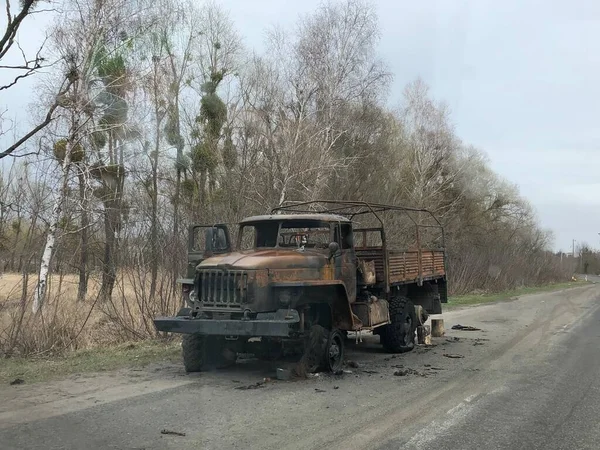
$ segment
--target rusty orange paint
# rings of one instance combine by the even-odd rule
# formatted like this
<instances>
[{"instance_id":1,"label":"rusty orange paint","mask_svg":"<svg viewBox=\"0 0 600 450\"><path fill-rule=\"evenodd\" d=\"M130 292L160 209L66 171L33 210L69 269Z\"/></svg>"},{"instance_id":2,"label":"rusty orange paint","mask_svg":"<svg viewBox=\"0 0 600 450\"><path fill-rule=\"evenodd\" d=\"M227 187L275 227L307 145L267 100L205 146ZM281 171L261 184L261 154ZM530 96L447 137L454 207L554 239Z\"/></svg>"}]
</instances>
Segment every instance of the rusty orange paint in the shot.
<instances>
[{"instance_id":1,"label":"rusty orange paint","mask_svg":"<svg viewBox=\"0 0 600 450\"><path fill-rule=\"evenodd\" d=\"M257 270L253 272L255 273L254 274L257 286L261 287L265 287L269 285L269 280L268 271L266 270Z\"/></svg>"},{"instance_id":2,"label":"rusty orange paint","mask_svg":"<svg viewBox=\"0 0 600 450\"><path fill-rule=\"evenodd\" d=\"M322 268L321 272L321 276L320 278L324 280L334 280L334 270L333 265L329 264Z\"/></svg>"}]
</instances>

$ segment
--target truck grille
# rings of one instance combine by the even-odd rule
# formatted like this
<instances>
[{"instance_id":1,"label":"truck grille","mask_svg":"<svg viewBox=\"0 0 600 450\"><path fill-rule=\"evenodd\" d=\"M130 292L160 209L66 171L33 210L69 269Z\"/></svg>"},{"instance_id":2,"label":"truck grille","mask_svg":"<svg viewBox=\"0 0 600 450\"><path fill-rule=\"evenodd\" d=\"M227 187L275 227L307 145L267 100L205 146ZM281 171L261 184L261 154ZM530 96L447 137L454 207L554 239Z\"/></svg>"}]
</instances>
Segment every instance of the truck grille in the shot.
<instances>
[{"instance_id":1,"label":"truck grille","mask_svg":"<svg viewBox=\"0 0 600 450\"><path fill-rule=\"evenodd\" d=\"M225 307L237 307L246 302L248 287L247 272L238 270L205 269L199 272L199 276L198 297L204 306Z\"/></svg>"}]
</instances>

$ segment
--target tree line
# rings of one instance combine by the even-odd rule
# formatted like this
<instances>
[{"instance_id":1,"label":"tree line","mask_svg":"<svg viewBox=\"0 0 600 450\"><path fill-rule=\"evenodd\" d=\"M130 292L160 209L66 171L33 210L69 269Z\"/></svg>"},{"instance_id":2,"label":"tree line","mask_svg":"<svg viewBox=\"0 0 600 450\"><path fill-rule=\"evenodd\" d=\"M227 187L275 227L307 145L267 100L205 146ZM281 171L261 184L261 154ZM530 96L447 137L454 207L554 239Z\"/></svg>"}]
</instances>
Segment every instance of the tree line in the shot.
<instances>
[{"instance_id":1,"label":"tree line","mask_svg":"<svg viewBox=\"0 0 600 450\"><path fill-rule=\"evenodd\" d=\"M77 275L77 301L94 301L103 308L125 296L125 276L134 287L142 315L172 311L179 301L175 280L185 270L187 227L193 223L235 223L245 216L263 213L290 200L340 199L376 201L431 209L445 227L449 284L452 294L497 290L550 282L568 278L572 267L550 252L551 233L541 228L530 205L514 186L492 172L484 153L457 137L447 105L433 98L427 86L420 78L406 86L401 99L389 98L393 75L377 52L380 36L377 14L371 4L362 0L326 1L311 13L299 18L292 29L268 28L264 52L247 47L226 9L213 2L200 3L184 0L63 0L42 50L23 68L39 80L31 131L11 141L0 156L12 159L0 174L0 270L36 276L35 288L24 297L38 312L44 303L50 273ZM42 2L22 2L26 19ZM0 42L0 61L5 55L2 47L19 39L7 29L8 39ZM8 137L8 120L0 115L0 133ZM126 319L113 317L134 330L135 314ZM90 279L97 279L98 289L89 294Z\"/></svg>"}]
</instances>

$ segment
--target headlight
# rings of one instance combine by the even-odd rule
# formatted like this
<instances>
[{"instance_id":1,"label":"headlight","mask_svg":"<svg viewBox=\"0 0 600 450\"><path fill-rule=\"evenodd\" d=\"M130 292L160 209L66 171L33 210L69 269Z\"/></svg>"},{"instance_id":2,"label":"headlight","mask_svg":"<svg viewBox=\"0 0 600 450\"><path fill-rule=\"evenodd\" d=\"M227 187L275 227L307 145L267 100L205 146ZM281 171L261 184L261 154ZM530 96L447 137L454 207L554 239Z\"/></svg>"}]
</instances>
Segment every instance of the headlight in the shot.
<instances>
[{"instance_id":1,"label":"headlight","mask_svg":"<svg viewBox=\"0 0 600 450\"><path fill-rule=\"evenodd\" d=\"M189 293L188 297L188 301L190 304L194 304L198 299L198 297L196 293L196 290L192 288Z\"/></svg>"}]
</instances>

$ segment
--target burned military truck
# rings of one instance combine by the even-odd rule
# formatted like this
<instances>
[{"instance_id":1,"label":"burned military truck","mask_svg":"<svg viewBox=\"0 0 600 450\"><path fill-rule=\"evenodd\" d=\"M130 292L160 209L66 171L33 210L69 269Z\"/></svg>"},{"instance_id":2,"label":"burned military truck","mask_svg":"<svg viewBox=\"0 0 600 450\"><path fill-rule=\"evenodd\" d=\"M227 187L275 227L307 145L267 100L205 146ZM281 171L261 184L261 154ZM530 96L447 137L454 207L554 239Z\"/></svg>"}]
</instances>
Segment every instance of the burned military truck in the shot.
<instances>
[{"instance_id":1,"label":"burned military truck","mask_svg":"<svg viewBox=\"0 0 600 450\"><path fill-rule=\"evenodd\" d=\"M275 358L294 352L310 356L310 370L340 370L344 355L344 342L349 332L359 333L369 331L378 335L385 350L394 354L413 350L416 327L430 314L441 314L441 304L447 302L447 293L443 228L428 210L372 203L343 201L292 202L275 209L268 215L249 217L239 223L235 251L230 239L229 227L223 224L191 227L188 261L188 278L181 280L186 304L175 317L159 317L154 320L157 330L183 334L183 357L186 370L192 372L234 357L239 352L250 352L268 358ZM193 237L199 232L204 233L205 248L198 248Z\"/></svg>"}]
</instances>

